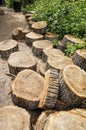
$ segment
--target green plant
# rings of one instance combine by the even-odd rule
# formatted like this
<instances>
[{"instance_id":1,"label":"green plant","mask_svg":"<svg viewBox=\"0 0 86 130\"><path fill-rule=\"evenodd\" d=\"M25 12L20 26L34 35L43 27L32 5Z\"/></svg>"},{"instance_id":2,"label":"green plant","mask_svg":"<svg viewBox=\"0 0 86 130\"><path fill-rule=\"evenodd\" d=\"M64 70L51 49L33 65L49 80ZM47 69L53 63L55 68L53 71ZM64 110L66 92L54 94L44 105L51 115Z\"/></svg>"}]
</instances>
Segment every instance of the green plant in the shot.
<instances>
[{"instance_id":1,"label":"green plant","mask_svg":"<svg viewBox=\"0 0 86 130\"><path fill-rule=\"evenodd\" d=\"M52 40L53 47L57 47L58 46L58 42L55 38L54 40Z\"/></svg>"}]
</instances>

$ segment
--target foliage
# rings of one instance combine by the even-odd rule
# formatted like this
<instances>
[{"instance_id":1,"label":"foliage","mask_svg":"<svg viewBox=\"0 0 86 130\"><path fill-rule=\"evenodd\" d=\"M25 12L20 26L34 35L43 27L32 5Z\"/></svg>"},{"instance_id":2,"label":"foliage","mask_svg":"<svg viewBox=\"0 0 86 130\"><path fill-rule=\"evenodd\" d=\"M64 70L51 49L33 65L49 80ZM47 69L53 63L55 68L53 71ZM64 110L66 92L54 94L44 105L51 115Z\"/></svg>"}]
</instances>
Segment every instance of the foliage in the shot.
<instances>
[{"instance_id":1,"label":"foliage","mask_svg":"<svg viewBox=\"0 0 86 130\"><path fill-rule=\"evenodd\" d=\"M65 55L70 56L70 57L74 54L77 49L86 49L86 42L82 43L73 44L69 42L67 43L67 47L64 52L65 52Z\"/></svg>"},{"instance_id":2,"label":"foliage","mask_svg":"<svg viewBox=\"0 0 86 130\"><path fill-rule=\"evenodd\" d=\"M53 47L57 47L58 46L58 42L55 38L54 40L52 40Z\"/></svg>"}]
</instances>

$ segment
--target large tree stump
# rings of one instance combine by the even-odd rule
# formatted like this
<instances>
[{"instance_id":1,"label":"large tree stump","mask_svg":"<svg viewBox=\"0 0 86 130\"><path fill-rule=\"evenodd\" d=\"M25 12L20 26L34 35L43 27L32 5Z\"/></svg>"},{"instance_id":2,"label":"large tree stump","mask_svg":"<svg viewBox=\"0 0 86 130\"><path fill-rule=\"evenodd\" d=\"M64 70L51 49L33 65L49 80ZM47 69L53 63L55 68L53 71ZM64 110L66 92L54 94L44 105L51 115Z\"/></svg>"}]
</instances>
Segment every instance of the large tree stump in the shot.
<instances>
[{"instance_id":1,"label":"large tree stump","mask_svg":"<svg viewBox=\"0 0 86 130\"><path fill-rule=\"evenodd\" d=\"M15 104L17 104L17 105L25 108L29 110L36 110L38 107L38 105L40 97L40 93L42 92L44 85L44 78L34 71L29 69L30 70L24 70L19 73L18 74L14 81L13 80L12 89L12 98Z\"/></svg>"},{"instance_id":2,"label":"large tree stump","mask_svg":"<svg viewBox=\"0 0 86 130\"><path fill-rule=\"evenodd\" d=\"M63 70L60 74L59 79L60 87L59 91L59 95L58 99L62 101L63 103L67 105L67 108L76 107L80 107L80 106L82 103L86 98L86 72L80 69L78 66L74 65L69 65L65 66Z\"/></svg>"},{"instance_id":3,"label":"large tree stump","mask_svg":"<svg viewBox=\"0 0 86 130\"><path fill-rule=\"evenodd\" d=\"M43 90L41 94L39 105L38 107L41 108L49 108L47 109L51 108L54 108L56 102L58 97L59 85L58 79L59 75L58 77L58 71L54 69L50 69L52 70L48 70L45 75L45 84Z\"/></svg>"},{"instance_id":4,"label":"large tree stump","mask_svg":"<svg viewBox=\"0 0 86 130\"><path fill-rule=\"evenodd\" d=\"M66 56L58 55L59 56L54 56L53 58L53 56L48 58L47 64L47 68L52 68L56 69L60 72L65 66L69 64L73 64L72 59Z\"/></svg>"},{"instance_id":5,"label":"large tree stump","mask_svg":"<svg viewBox=\"0 0 86 130\"><path fill-rule=\"evenodd\" d=\"M58 49L50 48L46 48L48 49L44 49L43 52L42 56L42 60L44 63L47 62L49 56L50 58L51 56L54 57L60 55L64 55L64 53Z\"/></svg>"},{"instance_id":6,"label":"large tree stump","mask_svg":"<svg viewBox=\"0 0 86 130\"><path fill-rule=\"evenodd\" d=\"M45 63L43 63L40 65L39 72L42 76L45 76L45 74L47 70L47 66L46 65L48 64Z\"/></svg>"},{"instance_id":7,"label":"large tree stump","mask_svg":"<svg viewBox=\"0 0 86 130\"><path fill-rule=\"evenodd\" d=\"M33 41L32 51L36 56L42 58L43 49L48 48L52 48L53 46L51 41L47 40L39 40L34 42Z\"/></svg>"},{"instance_id":8,"label":"large tree stump","mask_svg":"<svg viewBox=\"0 0 86 130\"><path fill-rule=\"evenodd\" d=\"M45 35L45 39L48 40L50 40L52 43L54 39L55 40L57 41L59 36L58 34L54 34L50 32L47 32Z\"/></svg>"},{"instance_id":9,"label":"large tree stump","mask_svg":"<svg viewBox=\"0 0 86 130\"><path fill-rule=\"evenodd\" d=\"M43 39L43 35L33 32L29 32L31 33L26 34L25 39L25 43L30 46L32 46L32 44L34 41L41 40Z\"/></svg>"},{"instance_id":10,"label":"large tree stump","mask_svg":"<svg viewBox=\"0 0 86 130\"><path fill-rule=\"evenodd\" d=\"M13 53L9 56L8 63L10 73L14 74L15 75L19 72L24 69L29 69L36 70L37 64L35 58L27 52L23 51L21 51Z\"/></svg>"},{"instance_id":11,"label":"large tree stump","mask_svg":"<svg viewBox=\"0 0 86 130\"><path fill-rule=\"evenodd\" d=\"M79 49L81 50L77 50L74 55L73 58L73 60L74 64L78 65L80 68L86 71L86 50L84 49Z\"/></svg>"},{"instance_id":12,"label":"large tree stump","mask_svg":"<svg viewBox=\"0 0 86 130\"><path fill-rule=\"evenodd\" d=\"M25 109L15 106L6 106L2 108L0 108L0 130L33 130L31 128L30 119L30 115Z\"/></svg>"},{"instance_id":13,"label":"large tree stump","mask_svg":"<svg viewBox=\"0 0 86 130\"><path fill-rule=\"evenodd\" d=\"M45 21L41 21L37 22L36 21L33 25L32 23L32 30L37 33L41 34L45 34L46 32L47 26L47 22Z\"/></svg>"},{"instance_id":14,"label":"large tree stump","mask_svg":"<svg viewBox=\"0 0 86 130\"><path fill-rule=\"evenodd\" d=\"M39 130L85 130L86 128L86 110L80 109L79 111L76 110L72 111L62 111L54 113L49 115L43 128ZM77 112L76 112L74 111L78 111Z\"/></svg>"},{"instance_id":15,"label":"large tree stump","mask_svg":"<svg viewBox=\"0 0 86 130\"><path fill-rule=\"evenodd\" d=\"M68 42L72 44L84 43L82 42L84 41L79 38L77 38L71 35L65 35L62 40L62 46L65 50L67 46L67 44Z\"/></svg>"},{"instance_id":16,"label":"large tree stump","mask_svg":"<svg viewBox=\"0 0 86 130\"><path fill-rule=\"evenodd\" d=\"M8 39L10 40L7 40L0 42L0 50L1 58L3 59L4 58L8 58L11 53L19 50L18 47L18 43L14 40Z\"/></svg>"},{"instance_id":17,"label":"large tree stump","mask_svg":"<svg viewBox=\"0 0 86 130\"><path fill-rule=\"evenodd\" d=\"M12 38L15 40L20 40L25 39L25 35L31 31L20 27L17 28L15 28L12 33Z\"/></svg>"}]
</instances>

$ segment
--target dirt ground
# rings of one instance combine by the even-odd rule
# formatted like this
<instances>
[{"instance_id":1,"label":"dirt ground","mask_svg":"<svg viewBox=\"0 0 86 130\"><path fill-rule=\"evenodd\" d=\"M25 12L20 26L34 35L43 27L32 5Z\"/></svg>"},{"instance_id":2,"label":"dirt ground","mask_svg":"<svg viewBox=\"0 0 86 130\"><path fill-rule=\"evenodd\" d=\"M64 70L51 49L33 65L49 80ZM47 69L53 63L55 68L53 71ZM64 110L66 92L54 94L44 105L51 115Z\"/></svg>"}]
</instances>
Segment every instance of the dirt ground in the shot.
<instances>
[{"instance_id":1,"label":"dirt ground","mask_svg":"<svg viewBox=\"0 0 86 130\"><path fill-rule=\"evenodd\" d=\"M0 15L0 41L1 41L12 38L12 33L13 29L17 27L21 27L28 28L28 26L24 16L22 13L16 13L11 9L9 9L5 7L2 8L5 10L5 14L4 15ZM8 64L7 66L7 62L6 60L2 60L0 57L0 107L2 107L8 105L13 105L12 99L11 96L11 86L12 82L11 77L7 75L9 73ZM24 42L25 41L20 41L19 43L18 41L19 47L20 50L29 51L31 53L32 53L31 50L31 48L27 47ZM32 120L31 120L33 124L34 124L41 111L34 111L29 113L31 113ZM39 60L36 58L37 59L38 67L39 68L40 63L41 65L41 60Z\"/></svg>"}]
</instances>

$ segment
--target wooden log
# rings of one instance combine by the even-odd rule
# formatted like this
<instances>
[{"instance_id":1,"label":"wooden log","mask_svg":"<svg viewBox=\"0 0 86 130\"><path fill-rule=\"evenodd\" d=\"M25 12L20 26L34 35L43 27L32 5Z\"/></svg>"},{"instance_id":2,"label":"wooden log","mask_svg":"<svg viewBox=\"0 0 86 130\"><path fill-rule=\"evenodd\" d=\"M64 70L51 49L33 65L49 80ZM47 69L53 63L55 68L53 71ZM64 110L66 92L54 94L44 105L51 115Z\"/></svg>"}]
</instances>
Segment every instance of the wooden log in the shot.
<instances>
[{"instance_id":1,"label":"wooden log","mask_svg":"<svg viewBox=\"0 0 86 130\"><path fill-rule=\"evenodd\" d=\"M42 58L43 49L48 48L52 48L53 47L52 42L51 42L48 40L39 40L34 42L33 41L32 50L32 51L37 57Z\"/></svg>"},{"instance_id":2,"label":"wooden log","mask_svg":"<svg viewBox=\"0 0 86 130\"><path fill-rule=\"evenodd\" d=\"M4 15L5 13L3 9L1 7L0 9L0 15Z\"/></svg>"},{"instance_id":3,"label":"wooden log","mask_svg":"<svg viewBox=\"0 0 86 130\"><path fill-rule=\"evenodd\" d=\"M76 44L85 42L79 38L75 37L71 35L64 35L63 39L62 40L62 45L65 50L67 46L68 41L70 44Z\"/></svg>"},{"instance_id":4,"label":"wooden log","mask_svg":"<svg viewBox=\"0 0 86 130\"><path fill-rule=\"evenodd\" d=\"M50 48L46 48L48 49L44 49L42 55L42 60L45 64L47 61L49 56L50 57L54 57L60 55L64 55L64 53L58 49Z\"/></svg>"},{"instance_id":5,"label":"wooden log","mask_svg":"<svg viewBox=\"0 0 86 130\"><path fill-rule=\"evenodd\" d=\"M42 130L85 130L86 128L86 110L80 109L82 110L77 111L79 112L69 111L62 111L51 114L49 115L51 116L48 116L47 120L43 129L39 129ZM84 112L84 114L80 114L83 113ZM85 113L85 117L84 115Z\"/></svg>"},{"instance_id":6,"label":"wooden log","mask_svg":"<svg viewBox=\"0 0 86 130\"><path fill-rule=\"evenodd\" d=\"M25 109L15 106L6 106L1 108L0 109L0 130L32 130L31 127L30 120L30 116L29 111L28 113Z\"/></svg>"},{"instance_id":7,"label":"wooden log","mask_svg":"<svg viewBox=\"0 0 86 130\"><path fill-rule=\"evenodd\" d=\"M58 34L54 34L50 32L47 32L45 35L45 39L47 40L51 40L49 41L53 42L53 40L58 40L59 35Z\"/></svg>"},{"instance_id":8,"label":"wooden log","mask_svg":"<svg viewBox=\"0 0 86 130\"><path fill-rule=\"evenodd\" d=\"M21 51L13 53L9 56L8 62L8 65L10 73L11 73L15 75L19 72L24 69L31 69L36 71L37 63L36 64L36 59L31 55L27 52L25 51Z\"/></svg>"},{"instance_id":9,"label":"wooden log","mask_svg":"<svg viewBox=\"0 0 86 130\"><path fill-rule=\"evenodd\" d=\"M56 69L60 72L65 66L69 64L73 64L72 59L66 56L59 55L54 57L53 56L48 58L47 64L47 68L52 68Z\"/></svg>"},{"instance_id":10,"label":"wooden log","mask_svg":"<svg viewBox=\"0 0 86 130\"><path fill-rule=\"evenodd\" d=\"M63 103L67 105L67 108L74 107L80 107L80 106L82 103L86 98L86 72L80 69L78 66L74 65L68 65L66 66L65 66L61 73L58 75L60 75L59 78L60 87L59 90L59 94L58 99L62 101Z\"/></svg>"},{"instance_id":11,"label":"wooden log","mask_svg":"<svg viewBox=\"0 0 86 130\"><path fill-rule=\"evenodd\" d=\"M30 30L19 27L17 28L15 28L12 33L12 38L15 40L21 40L25 39L25 35L30 32Z\"/></svg>"},{"instance_id":12,"label":"wooden log","mask_svg":"<svg viewBox=\"0 0 86 130\"><path fill-rule=\"evenodd\" d=\"M74 64L78 65L80 68L86 71L86 50L84 49L79 49L81 50L77 50L74 55L73 58L73 60Z\"/></svg>"},{"instance_id":13,"label":"wooden log","mask_svg":"<svg viewBox=\"0 0 86 130\"><path fill-rule=\"evenodd\" d=\"M39 72L42 76L45 76L46 70L47 72L46 63L43 63L40 65Z\"/></svg>"},{"instance_id":14,"label":"wooden log","mask_svg":"<svg viewBox=\"0 0 86 130\"><path fill-rule=\"evenodd\" d=\"M32 23L32 30L37 33L42 34L42 35L46 33L47 27L47 22L45 21L41 21L37 22L36 21L33 25Z\"/></svg>"},{"instance_id":15,"label":"wooden log","mask_svg":"<svg viewBox=\"0 0 86 130\"><path fill-rule=\"evenodd\" d=\"M4 58L7 59L11 53L19 50L18 47L18 43L14 40L10 39L8 40L7 40L0 42L0 50L1 58L4 59Z\"/></svg>"},{"instance_id":16,"label":"wooden log","mask_svg":"<svg viewBox=\"0 0 86 130\"><path fill-rule=\"evenodd\" d=\"M32 26L35 22L35 21L31 19L28 21L27 22L29 26L29 28L32 32L33 30L32 31Z\"/></svg>"},{"instance_id":17,"label":"wooden log","mask_svg":"<svg viewBox=\"0 0 86 130\"><path fill-rule=\"evenodd\" d=\"M57 49L61 49L59 50L64 51L65 48L64 47L62 44L62 40L61 42L59 39Z\"/></svg>"},{"instance_id":18,"label":"wooden log","mask_svg":"<svg viewBox=\"0 0 86 130\"><path fill-rule=\"evenodd\" d=\"M36 32L31 32L27 34L26 34L25 38L25 42L28 46L32 46L32 44L34 41L41 40L43 39L43 35L35 33Z\"/></svg>"},{"instance_id":19,"label":"wooden log","mask_svg":"<svg viewBox=\"0 0 86 130\"><path fill-rule=\"evenodd\" d=\"M59 85L58 79L59 75L58 77L58 71L54 69L50 69L52 70L48 70L45 75L45 84L43 90L41 94L40 101L38 107L41 108L46 108L50 109L55 107L55 103L56 103L58 97Z\"/></svg>"},{"instance_id":20,"label":"wooden log","mask_svg":"<svg viewBox=\"0 0 86 130\"><path fill-rule=\"evenodd\" d=\"M40 97L40 93L42 92L44 85L44 78L34 71L29 69L30 70L25 69L27 70L24 70L20 72L19 72L17 76L13 82L12 87L12 98L15 104L17 104L19 106L26 108L28 110L36 110L38 107L38 105Z\"/></svg>"},{"instance_id":21,"label":"wooden log","mask_svg":"<svg viewBox=\"0 0 86 130\"><path fill-rule=\"evenodd\" d=\"M31 13L29 13L25 14L26 21L29 17L31 17L35 14Z\"/></svg>"}]
</instances>

